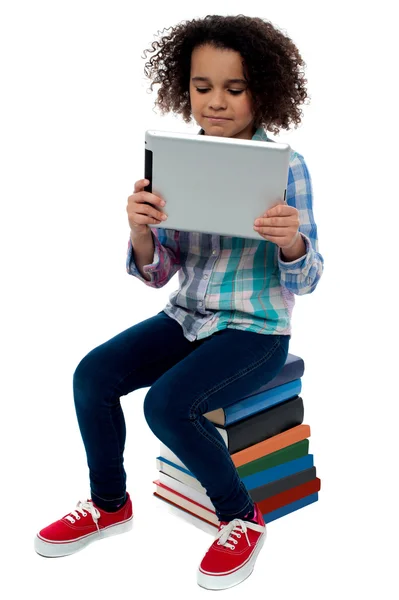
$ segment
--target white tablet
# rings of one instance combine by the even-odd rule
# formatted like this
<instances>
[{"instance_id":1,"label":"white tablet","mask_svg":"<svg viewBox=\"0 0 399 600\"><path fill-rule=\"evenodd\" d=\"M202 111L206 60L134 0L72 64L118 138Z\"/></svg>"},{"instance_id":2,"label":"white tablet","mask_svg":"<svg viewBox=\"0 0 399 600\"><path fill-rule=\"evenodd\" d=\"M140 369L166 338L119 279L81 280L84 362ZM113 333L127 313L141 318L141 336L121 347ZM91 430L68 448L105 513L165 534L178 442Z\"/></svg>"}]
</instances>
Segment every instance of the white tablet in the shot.
<instances>
[{"instance_id":1,"label":"white tablet","mask_svg":"<svg viewBox=\"0 0 399 600\"><path fill-rule=\"evenodd\" d=\"M269 208L285 201L291 148L288 144L192 134L147 130L145 134L145 177L151 184L144 189L165 198L166 204L163 210L169 216L165 221L152 227L256 239L264 239L253 229L254 221Z\"/></svg>"}]
</instances>

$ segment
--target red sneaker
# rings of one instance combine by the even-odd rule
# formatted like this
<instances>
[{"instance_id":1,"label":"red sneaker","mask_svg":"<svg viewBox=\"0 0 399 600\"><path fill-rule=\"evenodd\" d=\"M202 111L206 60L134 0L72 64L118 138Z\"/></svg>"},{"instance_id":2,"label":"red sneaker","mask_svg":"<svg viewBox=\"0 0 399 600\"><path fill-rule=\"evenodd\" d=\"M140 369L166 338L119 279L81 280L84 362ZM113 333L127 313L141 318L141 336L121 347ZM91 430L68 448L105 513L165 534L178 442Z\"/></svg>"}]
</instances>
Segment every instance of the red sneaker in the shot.
<instances>
[{"instance_id":1,"label":"red sneaker","mask_svg":"<svg viewBox=\"0 0 399 600\"><path fill-rule=\"evenodd\" d=\"M220 522L219 530L214 542L205 555L199 567L197 575L197 582L201 587L212 590L217 590L229 588L245 580L252 572L258 555L266 538L266 527L261 513L255 503L254 522L237 519L230 522Z\"/></svg>"},{"instance_id":2,"label":"red sneaker","mask_svg":"<svg viewBox=\"0 0 399 600\"><path fill-rule=\"evenodd\" d=\"M129 495L127 492L127 500L124 506L115 512L108 512L101 509L94 504L91 499L84 502L79 501L74 510L66 515L61 519L42 529L36 536L34 545L36 553L45 557L61 557L77 552L92 542L107 537L129 531L132 527L132 503Z\"/></svg>"}]
</instances>

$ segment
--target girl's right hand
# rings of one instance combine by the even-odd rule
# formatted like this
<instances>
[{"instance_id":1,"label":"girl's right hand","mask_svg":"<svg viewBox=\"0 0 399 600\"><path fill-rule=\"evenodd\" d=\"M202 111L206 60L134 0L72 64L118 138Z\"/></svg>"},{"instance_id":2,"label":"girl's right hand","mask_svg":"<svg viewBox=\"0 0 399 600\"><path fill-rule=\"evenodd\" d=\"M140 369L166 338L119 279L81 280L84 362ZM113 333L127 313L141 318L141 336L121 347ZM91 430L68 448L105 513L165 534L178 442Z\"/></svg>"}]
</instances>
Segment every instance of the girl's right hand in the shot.
<instances>
[{"instance_id":1,"label":"girl's right hand","mask_svg":"<svg viewBox=\"0 0 399 600\"><path fill-rule=\"evenodd\" d=\"M158 224L166 220L167 216L161 211L156 209L156 206L161 207L165 205L165 201L161 198L149 192L143 190L150 183L145 178L136 182L134 186L134 193L128 197L128 203L126 208L128 216L129 225L132 232L140 234L144 234L150 231L149 225Z\"/></svg>"}]
</instances>

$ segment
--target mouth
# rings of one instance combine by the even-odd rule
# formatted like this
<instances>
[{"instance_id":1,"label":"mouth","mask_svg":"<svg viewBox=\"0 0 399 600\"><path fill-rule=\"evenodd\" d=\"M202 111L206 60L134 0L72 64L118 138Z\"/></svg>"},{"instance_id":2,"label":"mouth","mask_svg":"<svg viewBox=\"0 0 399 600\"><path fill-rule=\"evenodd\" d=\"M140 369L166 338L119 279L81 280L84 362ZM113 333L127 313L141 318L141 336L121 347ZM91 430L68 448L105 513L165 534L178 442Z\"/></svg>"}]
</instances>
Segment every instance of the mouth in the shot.
<instances>
[{"instance_id":1,"label":"mouth","mask_svg":"<svg viewBox=\"0 0 399 600\"><path fill-rule=\"evenodd\" d=\"M213 117L206 117L210 122L219 123L225 122L232 119Z\"/></svg>"}]
</instances>

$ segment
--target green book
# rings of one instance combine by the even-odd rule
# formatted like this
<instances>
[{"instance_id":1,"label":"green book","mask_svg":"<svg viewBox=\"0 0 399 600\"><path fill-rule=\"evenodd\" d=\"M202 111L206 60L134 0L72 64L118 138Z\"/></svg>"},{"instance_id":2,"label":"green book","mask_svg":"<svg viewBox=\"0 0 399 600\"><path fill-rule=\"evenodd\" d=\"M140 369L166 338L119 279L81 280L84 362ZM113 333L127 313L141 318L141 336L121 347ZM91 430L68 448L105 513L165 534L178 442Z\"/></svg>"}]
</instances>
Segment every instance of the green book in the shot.
<instances>
[{"instance_id":1,"label":"green book","mask_svg":"<svg viewBox=\"0 0 399 600\"><path fill-rule=\"evenodd\" d=\"M276 451L265 456L245 464L237 468L238 473L241 478L257 473L257 472L265 470L307 455L309 448L309 439L305 439L296 443Z\"/></svg>"}]
</instances>

